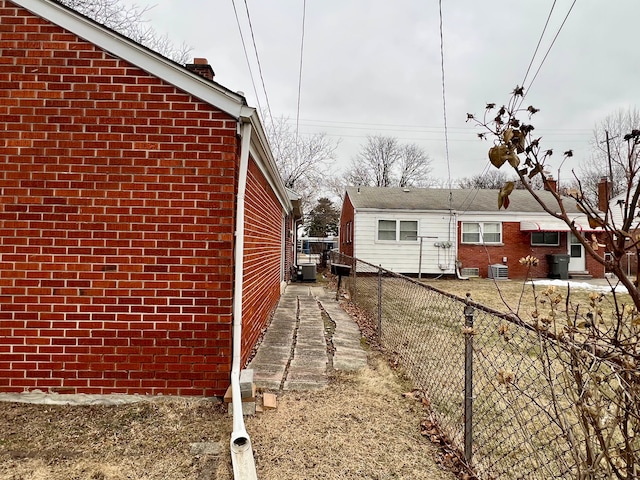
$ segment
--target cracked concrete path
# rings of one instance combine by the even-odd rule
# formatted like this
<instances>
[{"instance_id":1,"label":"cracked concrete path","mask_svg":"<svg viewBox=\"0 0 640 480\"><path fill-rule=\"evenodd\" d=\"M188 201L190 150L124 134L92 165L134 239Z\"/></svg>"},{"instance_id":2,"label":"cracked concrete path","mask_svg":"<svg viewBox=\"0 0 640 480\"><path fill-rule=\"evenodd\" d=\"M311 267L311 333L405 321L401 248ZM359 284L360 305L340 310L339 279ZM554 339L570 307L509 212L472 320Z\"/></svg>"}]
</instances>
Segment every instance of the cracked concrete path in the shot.
<instances>
[{"instance_id":1,"label":"cracked concrete path","mask_svg":"<svg viewBox=\"0 0 640 480\"><path fill-rule=\"evenodd\" d=\"M320 286L300 284L290 284L281 298L271 323L255 356L247 368L254 369L254 381L258 387L273 390L306 390L323 388L329 379L327 375L331 368L338 370L354 370L364 367L367 361L367 355L361 346L361 333L356 323L339 306L335 300L335 296ZM329 328L326 328L323 310L328 316Z\"/></svg>"}]
</instances>

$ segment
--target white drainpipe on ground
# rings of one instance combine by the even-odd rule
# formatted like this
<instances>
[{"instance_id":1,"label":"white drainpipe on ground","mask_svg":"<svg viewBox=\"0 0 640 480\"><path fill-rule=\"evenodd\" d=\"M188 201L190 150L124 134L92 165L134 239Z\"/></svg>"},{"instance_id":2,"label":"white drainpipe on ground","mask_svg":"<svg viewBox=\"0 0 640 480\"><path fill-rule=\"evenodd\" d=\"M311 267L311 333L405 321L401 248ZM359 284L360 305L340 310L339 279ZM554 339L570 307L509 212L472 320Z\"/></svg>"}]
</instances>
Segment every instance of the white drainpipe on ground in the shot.
<instances>
[{"instance_id":1,"label":"white drainpipe on ground","mask_svg":"<svg viewBox=\"0 0 640 480\"><path fill-rule=\"evenodd\" d=\"M246 123L241 126L241 140L240 163L238 186L236 220L235 266L233 312L233 351L231 380L232 392L233 426L230 442L231 456L235 480L257 480L257 476L251 443L244 422L240 387L241 355L243 277L245 197L247 180L250 144L252 128L250 123Z\"/></svg>"}]
</instances>

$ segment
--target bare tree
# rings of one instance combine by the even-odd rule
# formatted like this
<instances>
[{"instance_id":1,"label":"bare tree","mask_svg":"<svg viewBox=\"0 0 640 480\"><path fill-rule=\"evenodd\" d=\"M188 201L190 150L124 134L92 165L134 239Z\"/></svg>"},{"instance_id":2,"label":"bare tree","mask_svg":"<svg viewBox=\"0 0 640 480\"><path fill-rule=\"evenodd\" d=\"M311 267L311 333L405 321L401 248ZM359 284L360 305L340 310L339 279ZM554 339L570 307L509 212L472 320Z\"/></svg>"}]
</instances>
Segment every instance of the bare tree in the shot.
<instances>
[{"instance_id":1,"label":"bare tree","mask_svg":"<svg viewBox=\"0 0 640 480\"><path fill-rule=\"evenodd\" d=\"M319 191L325 187L328 172L334 159L339 142L329 139L325 133L320 133L309 135L296 136L294 128L286 117L279 117L270 122L266 122L265 129L279 172L286 186L298 192L302 196L304 207L310 206L318 196Z\"/></svg>"},{"instance_id":2,"label":"bare tree","mask_svg":"<svg viewBox=\"0 0 640 480\"><path fill-rule=\"evenodd\" d=\"M431 160L426 152L416 144L407 144L401 146L400 159L399 163L400 169L400 176L398 184L399 187L419 187L428 185L429 181L429 177Z\"/></svg>"},{"instance_id":3,"label":"bare tree","mask_svg":"<svg viewBox=\"0 0 640 480\"><path fill-rule=\"evenodd\" d=\"M374 186L383 187L388 187L392 185L392 172L400 158L400 151L397 139L390 137L379 136L368 136L366 142L362 147L356 158L356 162L365 167L370 173L373 180Z\"/></svg>"},{"instance_id":4,"label":"bare tree","mask_svg":"<svg viewBox=\"0 0 640 480\"><path fill-rule=\"evenodd\" d=\"M597 185L603 177L609 178L612 185L612 195L616 196L622 193L627 180L627 172L630 167L629 162L638 163L637 154L633 159L628 157L628 145L624 138L625 134L640 126L640 112L635 108L617 110L608 116L594 128L591 143L593 155L582 162L579 168L581 185L585 195L592 199L597 198Z\"/></svg>"},{"instance_id":5,"label":"bare tree","mask_svg":"<svg viewBox=\"0 0 640 480\"><path fill-rule=\"evenodd\" d=\"M402 186L427 186L430 181L429 176L431 160L426 152L415 144L401 145L395 137L367 136L367 140L356 157L352 159L350 167L344 175L344 180L347 185L362 185L383 187Z\"/></svg>"},{"instance_id":6,"label":"bare tree","mask_svg":"<svg viewBox=\"0 0 640 480\"><path fill-rule=\"evenodd\" d=\"M184 44L177 46L173 43L168 34L162 35L146 23L144 16L150 7L140 7L136 5L124 6L120 0L56 0L60 3L71 8L101 24L106 26L178 63L185 64L188 60L191 48Z\"/></svg>"},{"instance_id":7,"label":"bare tree","mask_svg":"<svg viewBox=\"0 0 640 480\"><path fill-rule=\"evenodd\" d=\"M500 189L509 179L506 173L498 170L491 170L469 177L465 177L458 180L458 187L464 189Z\"/></svg>"}]
</instances>

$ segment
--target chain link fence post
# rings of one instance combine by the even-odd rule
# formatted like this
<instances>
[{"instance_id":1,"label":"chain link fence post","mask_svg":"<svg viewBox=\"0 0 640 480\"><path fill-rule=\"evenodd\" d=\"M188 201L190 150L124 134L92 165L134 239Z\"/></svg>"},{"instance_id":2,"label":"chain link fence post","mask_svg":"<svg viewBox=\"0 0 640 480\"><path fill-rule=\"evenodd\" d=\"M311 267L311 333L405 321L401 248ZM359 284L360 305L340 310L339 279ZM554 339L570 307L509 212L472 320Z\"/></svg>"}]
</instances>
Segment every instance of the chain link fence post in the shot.
<instances>
[{"instance_id":1,"label":"chain link fence post","mask_svg":"<svg viewBox=\"0 0 640 480\"><path fill-rule=\"evenodd\" d=\"M352 258L352 267L351 271L352 275L352 289L351 296L352 302L356 303L357 297L357 271L358 261L356 258Z\"/></svg>"},{"instance_id":2,"label":"chain link fence post","mask_svg":"<svg viewBox=\"0 0 640 480\"><path fill-rule=\"evenodd\" d=\"M381 339L382 333L382 269L380 265L378 268L378 275L377 298L377 327L378 339Z\"/></svg>"},{"instance_id":3,"label":"chain link fence post","mask_svg":"<svg viewBox=\"0 0 640 480\"><path fill-rule=\"evenodd\" d=\"M467 305L464 307L465 325L464 331L465 343L465 393L464 416L464 454L467 464L471 466L472 458L473 434L473 362L474 308L468 303L471 299L470 293L467 293L466 298Z\"/></svg>"}]
</instances>

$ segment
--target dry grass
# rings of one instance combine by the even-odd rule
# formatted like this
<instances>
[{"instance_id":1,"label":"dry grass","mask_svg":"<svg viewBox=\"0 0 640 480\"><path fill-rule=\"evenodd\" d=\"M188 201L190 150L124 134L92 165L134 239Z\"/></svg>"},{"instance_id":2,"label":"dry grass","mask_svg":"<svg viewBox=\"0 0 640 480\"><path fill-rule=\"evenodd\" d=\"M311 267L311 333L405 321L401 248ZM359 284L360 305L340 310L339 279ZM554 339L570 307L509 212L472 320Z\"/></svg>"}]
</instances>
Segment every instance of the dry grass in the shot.
<instances>
[{"instance_id":1,"label":"dry grass","mask_svg":"<svg viewBox=\"0 0 640 480\"><path fill-rule=\"evenodd\" d=\"M226 440L229 434L229 423L220 406L204 399L180 400L144 402L123 406L61 406L0 403L0 478L13 480L78 479L106 480L167 478L176 480L206 478L201 475L216 468L217 459L190 455L190 442Z\"/></svg>"},{"instance_id":2,"label":"dry grass","mask_svg":"<svg viewBox=\"0 0 640 480\"><path fill-rule=\"evenodd\" d=\"M471 297L475 302L505 313L512 312L517 313L525 320L529 319L531 312L535 310L535 296L540 298L542 292L548 287L539 285L534 287L530 284L526 284L521 280L504 280L496 281L489 279L472 278L468 280L451 280L447 279L431 280L424 280L424 283L460 297L465 298L467 293L471 293ZM590 302L589 296L592 292L586 289L578 288L573 288L569 291L566 287L556 287L556 291L563 296L562 308L564 308L564 300L569 292L570 306L573 312L577 308L584 313ZM606 292L601 306L610 312L614 311L614 295L610 292ZM627 294L617 294L620 304L628 304L632 303L631 297Z\"/></svg>"},{"instance_id":3,"label":"dry grass","mask_svg":"<svg viewBox=\"0 0 640 480\"><path fill-rule=\"evenodd\" d=\"M180 399L146 402L123 406L59 406L0 403L0 480L86 479L95 480L150 479L184 480L232 479L228 447L231 419L221 406L203 399ZM454 479L453 475L435 466L435 448L420 433L420 423L423 413L421 403L401 396L408 388L381 358L360 372L336 377L327 388L318 392L288 392L280 396L278 409L247 419L247 429L253 442L259 479L414 479ZM220 442L223 452L220 456L190 454L190 442Z\"/></svg>"},{"instance_id":4,"label":"dry grass","mask_svg":"<svg viewBox=\"0 0 640 480\"><path fill-rule=\"evenodd\" d=\"M252 441L259 454L257 459L260 479L328 479L454 479L453 475L434 466L434 447L420 435L417 419L424 413L420 402L402 397L409 385L402 384L383 359L371 361L370 367L356 374L343 374L328 388L320 392L287 393L280 400L278 410L249 420L246 426L252 434Z\"/></svg>"}]
</instances>

